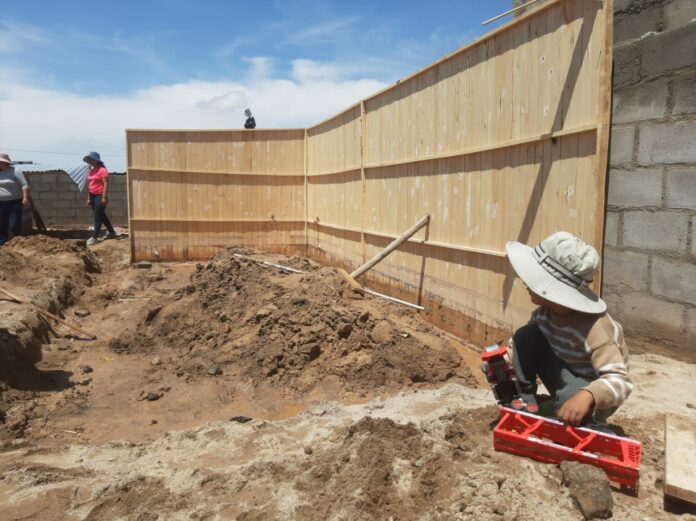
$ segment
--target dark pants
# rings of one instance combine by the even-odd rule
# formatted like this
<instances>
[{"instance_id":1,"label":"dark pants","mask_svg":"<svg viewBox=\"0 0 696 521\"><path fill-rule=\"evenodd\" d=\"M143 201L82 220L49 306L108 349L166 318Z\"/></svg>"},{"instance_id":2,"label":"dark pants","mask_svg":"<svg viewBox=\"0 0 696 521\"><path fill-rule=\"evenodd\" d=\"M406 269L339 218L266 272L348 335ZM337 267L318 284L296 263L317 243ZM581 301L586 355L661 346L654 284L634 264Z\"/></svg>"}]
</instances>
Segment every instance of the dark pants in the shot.
<instances>
[{"instance_id":1,"label":"dark pants","mask_svg":"<svg viewBox=\"0 0 696 521\"><path fill-rule=\"evenodd\" d=\"M580 376L572 372L566 363L554 354L548 342L536 324L529 324L519 329L513 337L513 363L521 390L523 400L527 403L536 403L536 396L537 389L536 378L539 377L552 397L553 411L555 415L564 403L581 389L588 385L592 380ZM606 420L617 408L606 410L594 410L594 420L600 422ZM593 413L591 413L583 420L583 424L592 421Z\"/></svg>"},{"instance_id":2,"label":"dark pants","mask_svg":"<svg viewBox=\"0 0 696 521\"><path fill-rule=\"evenodd\" d=\"M106 215L105 207L102 203L102 194L95 194L89 193L90 206L93 208L94 216L94 227L93 238L97 238L103 223L109 233L115 234L114 229Z\"/></svg>"},{"instance_id":3,"label":"dark pants","mask_svg":"<svg viewBox=\"0 0 696 521\"><path fill-rule=\"evenodd\" d=\"M11 231L14 237L21 234L22 221L22 209L23 211L22 199L15 199L17 200L5 201L0 201L0 245L2 245L9 240L9 231Z\"/></svg>"}]
</instances>

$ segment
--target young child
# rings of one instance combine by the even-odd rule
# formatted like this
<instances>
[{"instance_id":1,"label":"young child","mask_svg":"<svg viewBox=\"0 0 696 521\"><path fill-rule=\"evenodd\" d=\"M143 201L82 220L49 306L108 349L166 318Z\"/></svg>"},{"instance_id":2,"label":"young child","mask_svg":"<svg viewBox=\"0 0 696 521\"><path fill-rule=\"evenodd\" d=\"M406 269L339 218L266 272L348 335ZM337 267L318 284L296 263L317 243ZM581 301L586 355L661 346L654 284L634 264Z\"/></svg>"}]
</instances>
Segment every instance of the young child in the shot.
<instances>
[{"instance_id":1,"label":"young child","mask_svg":"<svg viewBox=\"0 0 696 521\"><path fill-rule=\"evenodd\" d=\"M536 379L538 376L551 394L554 413L559 419L572 425L601 424L624 402L633 389L628 370L628 355L621 326L608 315L606 304L589 287L599 266L599 257L596 250L568 232L557 232L544 240L534 248L515 242L508 242L506 246L508 257L515 271L525 284L533 303L539 306L533 313L530 322L516 331L513 337L513 363L525 403L536 404Z\"/></svg>"}]
</instances>

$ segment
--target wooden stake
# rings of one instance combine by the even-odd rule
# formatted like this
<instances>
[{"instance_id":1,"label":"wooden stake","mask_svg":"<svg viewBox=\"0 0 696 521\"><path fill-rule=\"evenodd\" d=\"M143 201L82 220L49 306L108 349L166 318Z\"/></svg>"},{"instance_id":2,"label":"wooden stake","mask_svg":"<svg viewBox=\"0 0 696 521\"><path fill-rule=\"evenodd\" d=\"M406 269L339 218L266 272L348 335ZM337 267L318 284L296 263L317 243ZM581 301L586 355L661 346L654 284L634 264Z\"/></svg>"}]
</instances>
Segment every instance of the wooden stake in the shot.
<instances>
[{"instance_id":1,"label":"wooden stake","mask_svg":"<svg viewBox=\"0 0 696 521\"><path fill-rule=\"evenodd\" d=\"M85 336L90 340L95 340L97 339L96 335L91 334L80 328L47 311L32 303L24 301L6 290L0 287L0 292L4 294L17 303L29 305L42 314L76 331Z\"/></svg>"},{"instance_id":2,"label":"wooden stake","mask_svg":"<svg viewBox=\"0 0 696 521\"><path fill-rule=\"evenodd\" d=\"M482 25L486 25L498 20L508 15L518 11L538 1L539 0L532 0L494 17L483 22L482 21Z\"/></svg>"},{"instance_id":3,"label":"wooden stake","mask_svg":"<svg viewBox=\"0 0 696 521\"><path fill-rule=\"evenodd\" d=\"M336 268L339 275L350 285L354 292L364 295L365 291L363 287L348 273L344 269L340 268Z\"/></svg>"},{"instance_id":4,"label":"wooden stake","mask_svg":"<svg viewBox=\"0 0 696 521\"><path fill-rule=\"evenodd\" d=\"M355 279L369 270L387 256L404 242L406 241L418 231L429 223L430 215L428 214L403 234L396 239L383 250L367 262L352 272L350 275Z\"/></svg>"}]
</instances>

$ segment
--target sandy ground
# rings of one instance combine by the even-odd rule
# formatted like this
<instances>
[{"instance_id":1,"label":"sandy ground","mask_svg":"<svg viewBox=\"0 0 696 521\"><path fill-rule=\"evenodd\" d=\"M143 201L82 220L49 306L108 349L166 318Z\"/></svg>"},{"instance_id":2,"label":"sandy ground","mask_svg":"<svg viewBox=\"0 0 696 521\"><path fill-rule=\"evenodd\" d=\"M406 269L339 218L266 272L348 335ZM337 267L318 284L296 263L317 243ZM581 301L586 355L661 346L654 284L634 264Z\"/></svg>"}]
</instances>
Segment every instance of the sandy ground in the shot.
<instances>
[{"instance_id":1,"label":"sandy ground","mask_svg":"<svg viewBox=\"0 0 696 521\"><path fill-rule=\"evenodd\" d=\"M0 455L0 519L138 519L582 519L555 467L492 451L492 429L498 413L478 373L478 354L420 320L416 314L371 298L355 299L330 272L301 259L259 256L287 264L300 263L307 274L291 276L250 263L232 264L228 255L210 263L157 264L146 270L129 266L126 240L100 243L89 258L82 248L29 240L5 251L19 267L27 256L37 276L3 270L2 286L62 310L68 319L100 336L94 343L75 339L63 326L52 329L25 307L3 301L0 329L7 337L1 347L12 346L18 370L7 376L0 393L2 451ZM630 358L637 389L611 422L645 444L638 498L614 491L614 519L696 519L690 513L678 517L663 510L662 495L664 412L675 412L696 418L696 366L658 355L642 354ZM28 340L39 335L42 360L33 366L37 346ZM247 424L229 420L236 415L252 418ZM74 314L80 307L91 311L84 319Z\"/></svg>"}]
</instances>

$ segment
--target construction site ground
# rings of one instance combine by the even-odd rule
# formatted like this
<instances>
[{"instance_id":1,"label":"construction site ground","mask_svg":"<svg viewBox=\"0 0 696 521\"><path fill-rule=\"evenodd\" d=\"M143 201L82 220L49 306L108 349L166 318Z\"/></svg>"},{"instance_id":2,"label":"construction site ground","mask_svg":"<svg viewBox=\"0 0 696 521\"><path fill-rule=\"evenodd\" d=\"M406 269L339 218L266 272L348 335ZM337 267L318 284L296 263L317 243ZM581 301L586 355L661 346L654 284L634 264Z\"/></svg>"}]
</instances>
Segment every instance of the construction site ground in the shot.
<instances>
[{"instance_id":1,"label":"construction site ground","mask_svg":"<svg viewBox=\"0 0 696 521\"><path fill-rule=\"evenodd\" d=\"M129 240L104 241L88 251L78 231L16 238L0 249L0 287L97 335L97 341L84 341L68 328L46 320L28 305L0 299L0 499L2 520L269 520L539 520L582 520L557 467L493 451L492 430L499 413L479 371L479 355L474 349L426 323L411 309L353 292L334 270L304 259L239 249L224 251L204 263L157 263L141 268L129 264ZM666 356L644 352L632 354L630 364L637 390L610 421L617 431L645 443L638 497L614 490L614 520L696 519L691 513L666 513L663 503L664 413L671 412L694 417L696 410L696 366ZM261 259L287 265L305 273L288 273L260 264Z\"/></svg>"}]
</instances>

